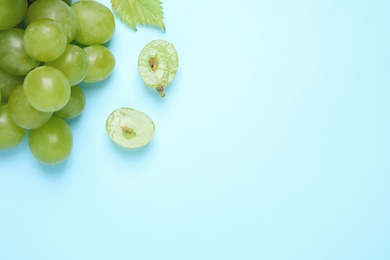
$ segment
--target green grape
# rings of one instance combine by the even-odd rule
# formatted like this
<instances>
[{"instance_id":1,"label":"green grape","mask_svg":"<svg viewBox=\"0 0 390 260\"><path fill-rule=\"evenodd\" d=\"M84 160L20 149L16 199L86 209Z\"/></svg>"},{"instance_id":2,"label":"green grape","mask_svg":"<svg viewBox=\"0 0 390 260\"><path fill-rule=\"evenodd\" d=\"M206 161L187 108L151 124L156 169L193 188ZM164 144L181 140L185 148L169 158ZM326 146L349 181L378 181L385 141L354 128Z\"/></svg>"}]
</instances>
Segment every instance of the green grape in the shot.
<instances>
[{"instance_id":1,"label":"green grape","mask_svg":"<svg viewBox=\"0 0 390 260\"><path fill-rule=\"evenodd\" d=\"M87 83L92 83L100 81L108 77L112 72L115 66L115 58L109 49L102 45L90 45L92 46L85 47L84 50L86 52L89 62L89 69L87 74L83 81Z\"/></svg>"},{"instance_id":2,"label":"green grape","mask_svg":"<svg viewBox=\"0 0 390 260\"><path fill-rule=\"evenodd\" d=\"M72 3L72 1L70 0L61 0L70 6Z\"/></svg>"},{"instance_id":3,"label":"green grape","mask_svg":"<svg viewBox=\"0 0 390 260\"><path fill-rule=\"evenodd\" d=\"M168 86L174 79L178 69L178 55L174 45L167 41L163 40L155 40L150 42L144 47L140 53L138 60L138 69L141 77L147 86L154 88L160 93L161 97L165 96L164 88Z\"/></svg>"},{"instance_id":4,"label":"green grape","mask_svg":"<svg viewBox=\"0 0 390 260\"><path fill-rule=\"evenodd\" d=\"M22 128L14 123L9 113L7 104L3 104L1 105L0 106L0 150L3 150L15 147L16 146L22 141L26 133L26 129Z\"/></svg>"},{"instance_id":5,"label":"green grape","mask_svg":"<svg viewBox=\"0 0 390 260\"><path fill-rule=\"evenodd\" d=\"M149 116L142 112L131 108L118 108L109 115L106 121L106 130L110 138L117 144L123 147L128 148L136 148L144 146L149 143L152 139L154 135L155 131L155 126L152 120Z\"/></svg>"},{"instance_id":6,"label":"green grape","mask_svg":"<svg viewBox=\"0 0 390 260\"><path fill-rule=\"evenodd\" d=\"M41 162L47 164L58 164L63 162L67 159L71 152L73 143L73 137L71 129L69 125L62 119L53 115L44 125L36 129L29 130L28 140L28 144L31 152L36 159Z\"/></svg>"},{"instance_id":7,"label":"green grape","mask_svg":"<svg viewBox=\"0 0 390 260\"><path fill-rule=\"evenodd\" d=\"M68 80L70 85L73 86L81 82L86 76L88 72L89 66L89 61L87 55L84 50L80 47L72 44L68 44L63 54L59 58L55 60L50 62L46 62L45 65L51 66L56 68L60 70L64 73Z\"/></svg>"},{"instance_id":8,"label":"green grape","mask_svg":"<svg viewBox=\"0 0 390 260\"><path fill-rule=\"evenodd\" d=\"M70 5L76 15L78 22L78 30L75 37L75 40L80 43L85 45L89 45L102 44L108 42L112 37L114 33L115 27L115 21L114 16L110 9L104 5L98 2L94 1L80 1Z\"/></svg>"},{"instance_id":9,"label":"green grape","mask_svg":"<svg viewBox=\"0 0 390 260\"><path fill-rule=\"evenodd\" d=\"M14 27L20 23L24 18L27 10L27 1L25 0L0 0L0 30L6 30Z\"/></svg>"},{"instance_id":10,"label":"green grape","mask_svg":"<svg viewBox=\"0 0 390 260\"><path fill-rule=\"evenodd\" d=\"M64 107L68 101L70 97L71 88L67 79L65 75L59 70L55 68L48 66L41 66L28 73L24 81L23 86L25 92L29 102L35 108L43 112L53 112L58 110Z\"/></svg>"},{"instance_id":11,"label":"green grape","mask_svg":"<svg viewBox=\"0 0 390 260\"><path fill-rule=\"evenodd\" d=\"M0 68L0 89L2 93L2 97L1 101L5 103L7 103L10 95L13 90L19 85L23 83L25 77L23 76L19 76L11 74L7 72Z\"/></svg>"},{"instance_id":12,"label":"green grape","mask_svg":"<svg viewBox=\"0 0 390 260\"><path fill-rule=\"evenodd\" d=\"M48 18L52 19L56 21L63 26L67 39L68 43L72 41L77 33L78 25L77 17L69 5L62 1L58 0L40 0L36 1L30 5L27 11L26 18L26 24L28 25L34 21L43 18Z\"/></svg>"},{"instance_id":13,"label":"green grape","mask_svg":"<svg viewBox=\"0 0 390 260\"><path fill-rule=\"evenodd\" d=\"M53 113L51 112L42 112L34 108L29 102L23 89L23 85L19 85L21 86L16 87L9 98L8 105L8 109L12 119L19 126L23 128L30 129L37 128L41 126L49 120Z\"/></svg>"},{"instance_id":14,"label":"green grape","mask_svg":"<svg viewBox=\"0 0 390 260\"><path fill-rule=\"evenodd\" d=\"M25 75L32 69L40 65L38 61L30 57L25 50L23 45L23 41L25 30L18 28L12 28L7 30L0 32L0 67L5 71L12 74L17 75Z\"/></svg>"},{"instance_id":15,"label":"green grape","mask_svg":"<svg viewBox=\"0 0 390 260\"><path fill-rule=\"evenodd\" d=\"M52 61L60 57L63 53L67 45L67 38L64 30L61 24L51 19L47 18L42 18L34 21L29 24L26 29L24 34L23 43L24 48L28 55L34 59L39 61L46 62Z\"/></svg>"},{"instance_id":16,"label":"green grape","mask_svg":"<svg viewBox=\"0 0 390 260\"><path fill-rule=\"evenodd\" d=\"M84 93L81 88L77 86L73 86L71 89L71 95L69 100L67 104L61 109L53 113L55 115L65 119L71 119L76 117L80 115L84 109L86 104L86 101Z\"/></svg>"}]
</instances>

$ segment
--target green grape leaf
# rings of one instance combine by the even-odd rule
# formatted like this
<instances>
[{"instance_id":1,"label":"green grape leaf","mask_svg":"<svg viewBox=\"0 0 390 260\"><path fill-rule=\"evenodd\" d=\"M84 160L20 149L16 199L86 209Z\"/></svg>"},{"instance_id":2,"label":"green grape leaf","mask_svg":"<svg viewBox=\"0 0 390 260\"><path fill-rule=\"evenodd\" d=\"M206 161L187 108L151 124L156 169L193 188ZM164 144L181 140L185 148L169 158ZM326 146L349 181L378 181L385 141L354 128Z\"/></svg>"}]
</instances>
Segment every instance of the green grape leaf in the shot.
<instances>
[{"instance_id":1,"label":"green grape leaf","mask_svg":"<svg viewBox=\"0 0 390 260\"><path fill-rule=\"evenodd\" d=\"M137 24L143 25L154 26L160 27L165 32L166 29L163 21L164 15L162 6L162 2L159 0L111 0L111 4L114 11L122 21L131 27L135 30L137 30Z\"/></svg>"}]
</instances>

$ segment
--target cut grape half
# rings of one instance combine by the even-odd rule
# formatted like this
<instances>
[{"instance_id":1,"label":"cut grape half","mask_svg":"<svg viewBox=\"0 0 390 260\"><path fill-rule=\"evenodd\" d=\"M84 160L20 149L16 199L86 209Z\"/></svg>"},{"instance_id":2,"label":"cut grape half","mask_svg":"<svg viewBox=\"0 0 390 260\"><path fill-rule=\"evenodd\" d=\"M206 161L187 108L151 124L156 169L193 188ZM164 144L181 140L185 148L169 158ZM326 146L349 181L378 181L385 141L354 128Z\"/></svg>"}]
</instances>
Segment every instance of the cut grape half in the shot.
<instances>
[{"instance_id":1,"label":"cut grape half","mask_svg":"<svg viewBox=\"0 0 390 260\"><path fill-rule=\"evenodd\" d=\"M144 47L140 53L138 60L138 67L139 73L141 77L147 86L154 88L160 93L161 97L165 97L164 88L166 87L172 82L176 75L178 68L178 54L173 44L165 40L155 40L150 42Z\"/></svg>"},{"instance_id":2,"label":"cut grape half","mask_svg":"<svg viewBox=\"0 0 390 260\"><path fill-rule=\"evenodd\" d=\"M155 127L154 123L150 117L144 113L135 109L129 108L118 108L111 113L108 117L106 121L106 130L110 138L117 144L123 147L128 148L136 148L144 146L149 143L152 139L154 135L155 131Z\"/></svg>"}]
</instances>

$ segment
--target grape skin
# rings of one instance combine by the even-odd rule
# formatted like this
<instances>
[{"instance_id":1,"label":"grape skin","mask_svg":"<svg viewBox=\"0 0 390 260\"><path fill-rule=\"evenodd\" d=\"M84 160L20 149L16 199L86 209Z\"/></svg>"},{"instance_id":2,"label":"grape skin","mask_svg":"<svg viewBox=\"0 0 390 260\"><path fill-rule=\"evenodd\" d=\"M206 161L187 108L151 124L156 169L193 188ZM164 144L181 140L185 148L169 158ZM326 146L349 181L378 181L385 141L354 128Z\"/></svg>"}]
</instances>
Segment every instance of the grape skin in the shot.
<instances>
[{"instance_id":1,"label":"grape skin","mask_svg":"<svg viewBox=\"0 0 390 260\"><path fill-rule=\"evenodd\" d=\"M4 104L0 105L0 150L3 150L12 148L17 146L23 139L26 134L26 129L23 128L14 123L8 110L8 106L7 104Z\"/></svg>"},{"instance_id":2,"label":"grape skin","mask_svg":"<svg viewBox=\"0 0 390 260\"><path fill-rule=\"evenodd\" d=\"M23 87L29 102L34 107L38 110L45 112L53 112L58 110L64 107L70 98L71 88L67 79L65 75L59 70L53 67L47 66L41 66L29 72L24 81Z\"/></svg>"},{"instance_id":3,"label":"grape skin","mask_svg":"<svg viewBox=\"0 0 390 260\"><path fill-rule=\"evenodd\" d=\"M27 26L36 20L43 18L49 18L61 24L65 32L67 38L67 42L70 43L74 38L77 32L78 28L78 23L77 18L75 14L69 5L62 1L58 0L44 1L40 0L32 3L29 7L27 11L26 18L26 22Z\"/></svg>"},{"instance_id":4,"label":"grape skin","mask_svg":"<svg viewBox=\"0 0 390 260\"><path fill-rule=\"evenodd\" d=\"M28 55L34 59L39 61L46 62L52 61L60 57L63 53L67 45L67 38L64 30L61 24L52 19L46 18L42 18L37 20L36 20L29 24L26 29L23 38L23 46Z\"/></svg>"},{"instance_id":5,"label":"grape skin","mask_svg":"<svg viewBox=\"0 0 390 260\"><path fill-rule=\"evenodd\" d=\"M73 143L73 135L70 127L66 121L56 116L52 116L49 121L39 128L30 130L28 136L28 144L31 152L36 159L41 162L47 164L56 164L64 162L67 159L71 152Z\"/></svg>"},{"instance_id":6,"label":"grape skin","mask_svg":"<svg viewBox=\"0 0 390 260\"><path fill-rule=\"evenodd\" d=\"M46 62L45 65L57 68L64 73L68 80L70 85L73 86L78 84L83 81L87 74L89 69L90 65L87 55L84 50L80 47L72 44L68 44L64 52L60 57L55 60L50 62Z\"/></svg>"},{"instance_id":7,"label":"grape skin","mask_svg":"<svg viewBox=\"0 0 390 260\"><path fill-rule=\"evenodd\" d=\"M67 104L61 109L53 113L55 115L65 119L71 119L76 117L80 115L84 109L86 104L86 99L84 93L81 88L77 86L73 86L71 89L71 95L69 100Z\"/></svg>"},{"instance_id":8,"label":"grape skin","mask_svg":"<svg viewBox=\"0 0 390 260\"><path fill-rule=\"evenodd\" d=\"M25 30L18 28L12 28L7 30L0 32L0 67L5 71L11 74L21 76L25 75L32 69L39 66L39 61L29 56L24 47L23 42Z\"/></svg>"},{"instance_id":9,"label":"grape skin","mask_svg":"<svg viewBox=\"0 0 390 260\"><path fill-rule=\"evenodd\" d=\"M80 43L86 45L104 44L109 41L112 37L114 33L115 29L115 20L114 16L109 8L102 4L98 2L94 1L78 1L71 5L71 7L76 15L79 25L78 30L75 36L75 40Z\"/></svg>"},{"instance_id":10,"label":"grape skin","mask_svg":"<svg viewBox=\"0 0 390 260\"><path fill-rule=\"evenodd\" d=\"M12 28L20 23L24 19L27 9L27 1L25 0L0 0L0 30L6 30Z\"/></svg>"},{"instance_id":11,"label":"grape skin","mask_svg":"<svg viewBox=\"0 0 390 260\"><path fill-rule=\"evenodd\" d=\"M21 127L27 129L32 129L37 128L41 126L49 120L53 113L51 112L43 112L36 109L30 104L23 89L23 85L19 85L11 94L8 103L8 107L11 117L16 124Z\"/></svg>"},{"instance_id":12,"label":"grape skin","mask_svg":"<svg viewBox=\"0 0 390 260\"><path fill-rule=\"evenodd\" d=\"M112 72L115 66L115 58L109 49L102 45L90 45L92 46L85 47L84 50L87 55L89 62L89 69L83 81L87 83L93 83L101 81L107 78Z\"/></svg>"}]
</instances>

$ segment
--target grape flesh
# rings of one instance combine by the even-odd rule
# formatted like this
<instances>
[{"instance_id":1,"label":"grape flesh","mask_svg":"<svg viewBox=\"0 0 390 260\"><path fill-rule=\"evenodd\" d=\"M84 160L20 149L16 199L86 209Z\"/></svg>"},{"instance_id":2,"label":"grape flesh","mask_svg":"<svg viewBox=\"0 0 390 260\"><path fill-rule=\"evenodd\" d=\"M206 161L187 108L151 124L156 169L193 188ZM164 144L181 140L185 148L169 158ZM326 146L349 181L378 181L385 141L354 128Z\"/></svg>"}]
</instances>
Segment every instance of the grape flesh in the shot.
<instances>
[{"instance_id":1,"label":"grape flesh","mask_svg":"<svg viewBox=\"0 0 390 260\"><path fill-rule=\"evenodd\" d=\"M38 61L30 57L25 50L23 45L23 41L25 30L18 28L12 28L7 30L0 32L0 67L5 71L12 74L17 75L25 75L32 69L40 65Z\"/></svg>"},{"instance_id":2,"label":"grape flesh","mask_svg":"<svg viewBox=\"0 0 390 260\"><path fill-rule=\"evenodd\" d=\"M14 123L8 110L8 106L7 104L3 104L1 105L0 106L0 150L3 150L15 147L21 142L26 134L26 129L23 128Z\"/></svg>"},{"instance_id":3,"label":"grape flesh","mask_svg":"<svg viewBox=\"0 0 390 260\"><path fill-rule=\"evenodd\" d=\"M87 74L84 79L83 82L89 83L93 83L101 81L108 77L112 72L115 66L115 58L109 49L102 45L90 45L92 46L85 47L84 50L87 55L89 62L89 68Z\"/></svg>"},{"instance_id":4,"label":"grape flesh","mask_svg":"<svg viewBox=\"0 0 390 260\"><path fill-rule=\"evenodd\" d=\"M67 159L71 152L73 143L73 135L70 127L67 122L60 118L55 116L52 116L49 121L39 128L30 130L28 136L28 144L31 152L36 159L41 162L45 164L56 164L64 162Z\"/></svg>"},{"instance_id":5,"label":"grape flesh","mask_svg":"<svg viewBox=\"0 0 390 260\"><path fill-rule=\"evenodd\" d=\"M152 120L149 116L142 112L131 108L118 108L111 113L108 117L106 121L106 130L110 138L117 144L123 147L128 148L136 148L144 146L149 143L152 139L154 135L155 131L155 126Z\"/></svg>"},{"instance_id":6,"label":"grape flesh","mask_svg":"<svg viewBox=\"0 0 390 260\"><path fill-rule=\"evenodd\" d=\"M53 113L51 112L43 112L36 109L30 104L23 89L23 84L14 89L9 98L8 105L8 109L11 116L14 122L19 126L26 129L32 129L37 128L41 126L49 120Z\"/></svg>"},{"instance_id":7,"label":"grape flesh","mask_svg":"<svg viewBox=\"0 0 390 260\"><path fill-rule=\"evenodd\" d=\"M38 110L45 112L53 112L58 110L64 107L67 103L70 97L71 88L67 79L65 75L59 70L53 67L47 66L41 66L28 73L24 81L23 86L25 92L29 102L34 107Z\"/></svg>"},{"instance_id":8,"label":"grape flesh","mask_svg":"<svg viewBox=\"0 0 390 260\"><path fill-rule=\"evenodd\" d=\"M98 2L94 1L78 1L71 5L71 7L76 15L78 22L78 30L75 36L75 40L80 43L86 45L104 44L109 41L112 37L114 33L115 27L115 21L114 16L110 9L104 5Z\"/></svg>"},{"instance_id":9,"label":"grape flesh","mask_svg":"<svg viewBox=\"0 0 390 260\"><path fill-rule=\"evenodd\" d=\"M159 92L162 97L165 96L164 89L166 87L172 82L176 75L178 68L178 55L176 49L173 44L167 41L163 40L155 40L150 42L142 49L138 58L138 67L139 73L141 77L147 86L154 88Z\"/></svg>"},{"instance_id":10,"label":"grape flesh","mask_svg":"<svg viewBox=\"0 0 390 260\"><path fill-rule=\"evenodd\" d=\"M23 45L25 50L29 56L36 60L44 62L52 61L60 57L63 53L67 45L67 38L64 30L61 24L51 19L47 18L41 18L30 23L27 27L24 34L23 41Z\"/></svg>"}]
</instances>

